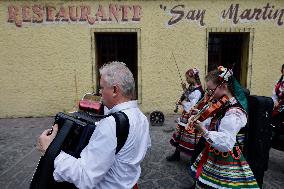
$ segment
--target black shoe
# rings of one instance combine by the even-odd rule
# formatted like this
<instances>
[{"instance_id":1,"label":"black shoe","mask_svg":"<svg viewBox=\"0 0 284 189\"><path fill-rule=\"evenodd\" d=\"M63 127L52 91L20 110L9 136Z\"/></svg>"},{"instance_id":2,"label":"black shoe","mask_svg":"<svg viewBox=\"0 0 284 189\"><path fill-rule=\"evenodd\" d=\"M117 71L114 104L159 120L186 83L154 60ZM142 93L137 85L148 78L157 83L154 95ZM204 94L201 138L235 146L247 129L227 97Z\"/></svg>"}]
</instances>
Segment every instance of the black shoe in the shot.
<instances>
[{"instance_id":1,"label":"black shoe","mask_svg":"<svg viewBox=\"0 0 284 189\"><path fill-rule=\"evenodd\" d=\"M196 182L194 182L194 184L192 186L183 188L184 189L195 189L196 185Z\"/></svg>"},{"instance_id":2,"label":"black shoe","mask_svg":"<svg viewBox=\"0 0 284 189\"><path fill-rule=\"evenodd\" d=\"M191 189L195 189L196 184L194 184L194 185L189 188Z\"/></svg>"},{"instance_id":3,"label":"black shoe","mask_svg":"<svg viewBox=\"0 0 284 189\"><path fill-rule=\"evenodd\" d=\"M166 160L171 162L172 161L179 161L180 160L180 156L178 152L178 154L176 153L175 153L171 155L166 157Z\"/></svg>"}]
</instances>

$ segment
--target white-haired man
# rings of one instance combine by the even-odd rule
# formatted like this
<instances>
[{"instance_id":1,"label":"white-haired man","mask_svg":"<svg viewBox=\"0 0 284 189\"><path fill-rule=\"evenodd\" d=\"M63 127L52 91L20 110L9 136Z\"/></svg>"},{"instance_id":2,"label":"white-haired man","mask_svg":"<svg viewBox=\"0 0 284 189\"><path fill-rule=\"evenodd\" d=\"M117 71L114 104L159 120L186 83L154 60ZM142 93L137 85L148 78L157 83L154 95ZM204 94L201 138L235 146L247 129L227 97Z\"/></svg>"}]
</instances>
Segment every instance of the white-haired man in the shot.
<instances>
[{"instance_id":1,"label":"white-haired man","mask_svg":"<svg viewBox=\"0 0 284 189\"><path fill-rule=\"evenodd\" d=\"M81 157L77 159L63 152L58 155L54 162L54 171L53 176L56 181L66 181L75 184L77 188L116 189L132 188L138 181L141 171L140 164L146 154L147 148L151 146L149 131L149 124L145 115L139 110L135 96L135 83L133 75L123 62L111 62L103 66L100 70L100 84L102 97L104 105L109 109L109 113L114 113L120 111L124 112L127 116L129 120L129 133L126 142L119 152L115 154L117 145L116 130L116 123L113 116L108 117L100 121L91 138L88 145L84 148L80 155ZM52 134L48 135L49 130L44 131L38 140L38 148L43 154L57 133L58 127L54 125Z\"/></svg>"}]
</instances>

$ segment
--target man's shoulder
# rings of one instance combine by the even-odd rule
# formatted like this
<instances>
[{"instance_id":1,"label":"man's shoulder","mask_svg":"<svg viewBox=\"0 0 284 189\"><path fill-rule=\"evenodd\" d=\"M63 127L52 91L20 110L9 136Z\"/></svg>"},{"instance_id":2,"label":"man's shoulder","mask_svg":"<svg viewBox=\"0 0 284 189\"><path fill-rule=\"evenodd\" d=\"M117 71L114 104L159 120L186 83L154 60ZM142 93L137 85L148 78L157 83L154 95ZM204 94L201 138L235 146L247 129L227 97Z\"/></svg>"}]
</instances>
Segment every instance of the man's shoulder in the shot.
<instances>
[{"instance_id":1,"label":"man's shoulder","mask_svg":"<svg viewBox=\"0 0 284 189\"><path fill-rule=\"evenodd\" d=\"M103 130L109 129L113 129L116 127L114 127L116 124L114 117L111 115L108 116L100 120L97 126L98 129Z\"/></svg>"},{"instance_id":2,"label":"man's shoulder","mask_svg":"<svg viewBox=\"0 0 284 189\"><path fill-rule=\"evenodd\" d=\"M99 125L116 125L116 123L115 116L120 113L124 113L127 117L128 119L130 115L131 116L127 111L120 111L118 112L112 113L108 115L104 119L100 120Z\"/></svg>"},{"instance_id":3,"label":"man's shoulder","mask_svg":"<svg viewBox=\"0 0 284 189\"><path fill-rule=\"evenodd\" d=\"M130 116L139 117L143 119L147 119L146 115L137 107L137 108L128 109L124 111L123 112L128 116Z\"/></svg>"}]
</instances>

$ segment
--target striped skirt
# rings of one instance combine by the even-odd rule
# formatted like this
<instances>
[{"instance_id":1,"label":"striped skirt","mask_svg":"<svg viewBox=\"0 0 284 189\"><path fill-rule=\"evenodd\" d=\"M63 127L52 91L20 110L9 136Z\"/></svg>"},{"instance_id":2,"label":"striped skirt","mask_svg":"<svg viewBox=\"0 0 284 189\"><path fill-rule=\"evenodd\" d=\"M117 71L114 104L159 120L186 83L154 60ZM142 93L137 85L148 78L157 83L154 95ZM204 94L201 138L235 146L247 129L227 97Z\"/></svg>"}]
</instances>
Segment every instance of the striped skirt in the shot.
<instances>
[{"instance_id":1,"label":"striped skirt","mask_svg":"<svg viewBox=\"0 0 284 189\"><path fill-rule=\"evenodd\" d=\"M259 188L259 187L249 166L247 162L243 156L239 147L235 146L232 151L228 152L220 152L212 147L209 147L209 151L207 148L208 155L207 159L202 166L202 169L200 175L197 179L196 188L255 188ZM202 157L206 150L204 150L198 157L194 164L190 167L190 171L195 179L198 166Z\"/></svg>"},{"instance_id":2,"label":"striped skirt","mask_svg":"<svg viewBox=\"0 0 284 189\"><path fill-rule=\"evenodd\" d=\"M171 145L175 147L180 151L190 156L193 153L195 145L199 140L200 139L200 135L195 133L193 129L189 131L186 131L183 126L181 126L178 124L177 123L176 130L175 132L174 132L170 141Z\"/></svg>"}]
</instances>

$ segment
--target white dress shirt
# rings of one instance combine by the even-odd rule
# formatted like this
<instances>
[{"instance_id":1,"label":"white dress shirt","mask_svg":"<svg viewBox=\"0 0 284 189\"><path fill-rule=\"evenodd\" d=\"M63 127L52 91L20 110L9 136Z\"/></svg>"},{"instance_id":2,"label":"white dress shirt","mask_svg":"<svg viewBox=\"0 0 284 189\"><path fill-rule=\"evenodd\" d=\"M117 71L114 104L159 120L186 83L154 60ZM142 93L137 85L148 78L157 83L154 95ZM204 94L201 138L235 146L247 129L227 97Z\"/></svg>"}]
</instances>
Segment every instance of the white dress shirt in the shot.
<instances>
[{"instance_id":1,"label":"white dress shirt","mask_svg":"<svg viewBox=\"0 0 284 189\"><path fill-rule=\"evenodd\" d=\"M119 152L115 154L117 144L115 119L111 116L100 121L92 136L91 136L89 144L83 149L78 159L62 151L56 158L54 162L54 167L55 169L53 174L55 181L66 181L74 184L81 189L128 189L133 187L138 180L141 172L140 164L145 156L147 150L151 145L149 130L149 124L147 118L139 109L136 101L130 101L116 105L111 109L110 109L108 113L112 113L122 111L128 116L130 126L129 133L126 143Z\"/></svg>"},{"instance_id":2,"label":"white dress shirt","mask_svg":"<svg viewBox=\"0 0 284 189\"><path fill-rule=\"evenodd\" d=\"M105 106L104 107L104 115L107 115L108 114L110 110Z\"/></svg>"},{"instance_id":3,"label":"white dress shirt","mask_svg":"<svg viewBox=\"0 0 284 189\"><path fill-rule=\"evenodd\" d=\"M204 138L216 149L222 152L227 152L232 150L236 142L236 137L241 128L246 126L247 121L247 117L245 112L243 112L240 108L234 107L232 107L226 112L224 116L221 120L218 127L218 131L209 131L207 135L204 135ZM210 124L212 118L209 118L202 123L208 128ZM237 102L235 98L234 97L230 99L230 103L233 104Z\"/></svg>"}]
</instances>

